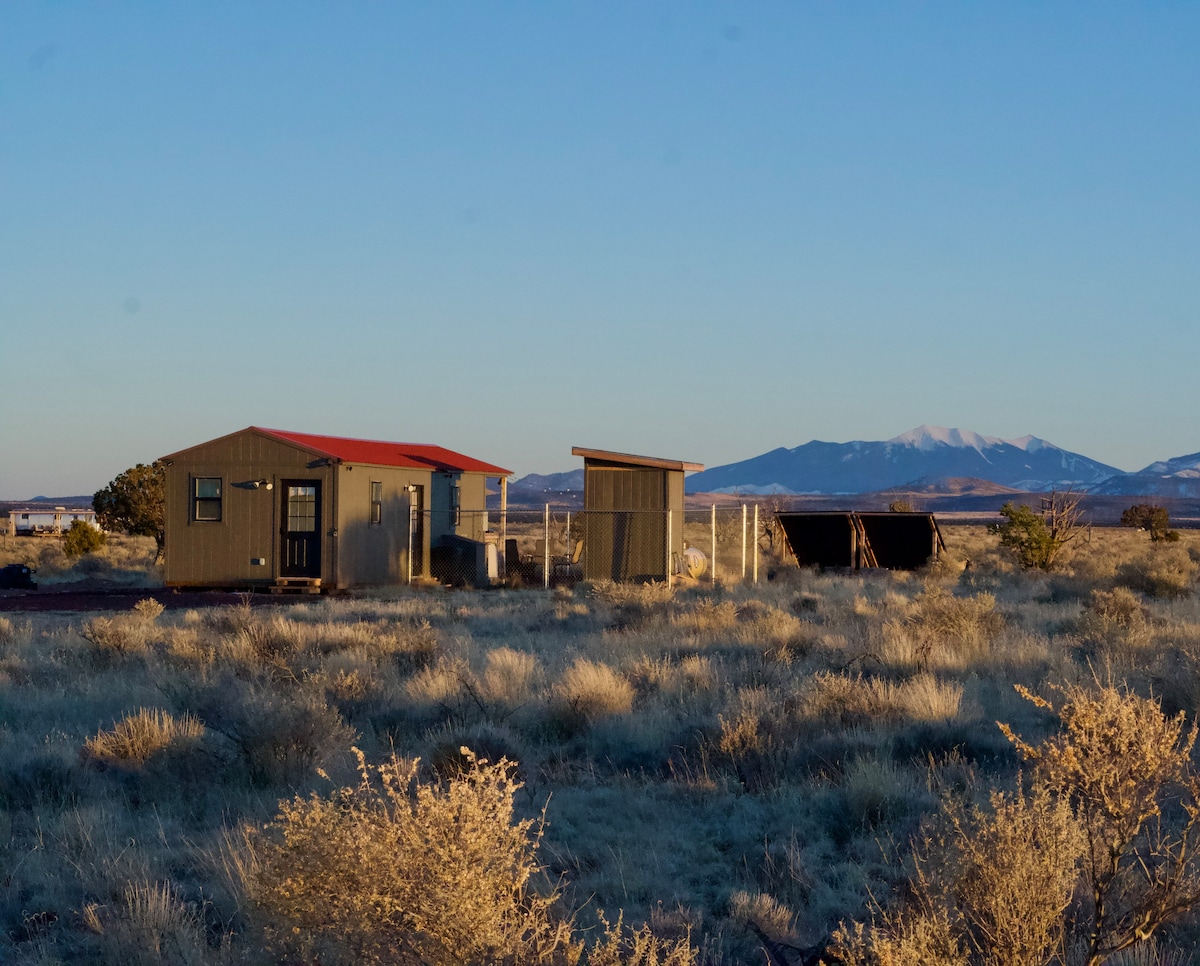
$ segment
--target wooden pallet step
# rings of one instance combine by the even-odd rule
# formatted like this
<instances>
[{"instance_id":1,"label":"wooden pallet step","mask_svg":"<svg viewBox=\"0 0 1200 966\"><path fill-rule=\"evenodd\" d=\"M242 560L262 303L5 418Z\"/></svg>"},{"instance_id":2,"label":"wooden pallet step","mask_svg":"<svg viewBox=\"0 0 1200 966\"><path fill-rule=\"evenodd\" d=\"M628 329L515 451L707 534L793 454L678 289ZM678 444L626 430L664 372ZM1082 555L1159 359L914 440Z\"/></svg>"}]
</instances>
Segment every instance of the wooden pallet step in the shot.
<instances>
[{"instance_id":1,"label":"wooden pallet step","mask_svg":"<svg viewBox=\"0 0 1200 966\"><path fill-rule=\"evenodd\" d=\"M277 577L269 590L273 594L289 593L294 594L321 594L321 579L304 577Z\"/></svg>"}]
</instances>

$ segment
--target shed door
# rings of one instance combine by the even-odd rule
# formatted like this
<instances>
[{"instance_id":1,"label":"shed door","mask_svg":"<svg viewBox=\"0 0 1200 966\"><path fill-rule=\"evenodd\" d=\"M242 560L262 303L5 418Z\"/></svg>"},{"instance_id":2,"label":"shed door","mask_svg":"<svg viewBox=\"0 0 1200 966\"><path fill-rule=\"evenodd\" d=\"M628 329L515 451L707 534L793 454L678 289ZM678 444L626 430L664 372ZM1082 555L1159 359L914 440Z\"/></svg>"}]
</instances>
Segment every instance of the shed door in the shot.
<instances>
[{"instance_id":1,"label":"shed door","mask_svg":"<svg viewBox=\"0 0 1200 966\"><path fill-rule=\"evenodd\" d=\"M321 563L320 480L284 480L282 484L282 501L281 558L280 575L286 577L319 577L321 573Z\"/></svg>"}]
</instances>

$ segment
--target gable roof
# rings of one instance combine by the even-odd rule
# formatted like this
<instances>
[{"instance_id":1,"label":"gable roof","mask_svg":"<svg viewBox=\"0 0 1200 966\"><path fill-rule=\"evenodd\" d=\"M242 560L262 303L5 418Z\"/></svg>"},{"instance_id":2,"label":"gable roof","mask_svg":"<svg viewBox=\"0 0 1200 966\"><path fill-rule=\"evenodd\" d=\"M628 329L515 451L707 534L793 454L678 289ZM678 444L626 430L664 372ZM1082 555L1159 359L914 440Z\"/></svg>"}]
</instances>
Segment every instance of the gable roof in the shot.
<instances>
[{"instance_id":1,"label":"gable roof","mask_svg":"<svg viewBox=\"0 0 1200 966\"><path fill-rule=\"evenodd\" d=\"M499 476L512 475L510 470L432 444L417 444L346 438L251 427L259 432L303 447L326 456L347 462L399 467L428 468L440 471L473 472Z\"/></svg>"},{"instance_id":2,"label":"gable roof","mask_svg":"<svg viewBox=\"0 0 1200 966\"><path fill-rule=\"evenodd\" d=\"M342 462L406 468L430 469L438 471L483 473L492 476L509 476L513 471L434 445L367 440L301 433L252 426L241 432L253 432L300 447L319 456Z\"/></svg>"}]
</instances>

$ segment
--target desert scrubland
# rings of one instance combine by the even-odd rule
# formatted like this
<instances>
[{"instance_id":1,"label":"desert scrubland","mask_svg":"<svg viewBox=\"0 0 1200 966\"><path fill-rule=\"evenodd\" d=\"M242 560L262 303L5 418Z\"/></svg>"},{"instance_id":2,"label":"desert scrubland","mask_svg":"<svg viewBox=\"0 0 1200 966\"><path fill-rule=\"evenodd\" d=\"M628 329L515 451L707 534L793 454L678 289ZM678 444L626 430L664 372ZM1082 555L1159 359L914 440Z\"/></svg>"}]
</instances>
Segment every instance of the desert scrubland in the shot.
<instances>
[{"instance_id":1,"label":"desert scrubland","mask_svg":"<svg viewBox=\"0 0 1200 966\"><path fill-rule=\"evenodd\" d=\"M921 573L819 574L772 562L759 585L626 586L600 583L553 590L399 591L167 611L150 599L128 613L0 613L0 960L16 963L772 963L1185 963L1200 955L1200 931L1189 910L1197 898L1190 732L1200 701L1200 606L1193 595L1198 535L1153 545L1145 532L1097 529L1052 573L1021 571L983 527L947 527L948 557ZM60 559L50 541L38 550L42 587L81 576L153 584L152 542L116 541L83 562ZM32 544L8 543L8 562Z\"/></svg>"}]
</instances>

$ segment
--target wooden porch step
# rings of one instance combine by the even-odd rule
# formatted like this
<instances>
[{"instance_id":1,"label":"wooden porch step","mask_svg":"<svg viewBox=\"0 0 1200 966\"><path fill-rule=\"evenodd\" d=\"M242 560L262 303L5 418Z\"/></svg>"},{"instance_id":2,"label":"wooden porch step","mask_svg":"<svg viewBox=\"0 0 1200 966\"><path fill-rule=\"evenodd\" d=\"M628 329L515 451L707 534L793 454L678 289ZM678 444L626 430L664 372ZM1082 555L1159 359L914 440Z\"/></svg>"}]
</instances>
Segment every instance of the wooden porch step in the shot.
<instances>
[{"instance_id":1,"label":"wooden porch step","mask_svg":"<svg viewBox=\"0 0 1200 966\"><path fill-rule=\"evenodd\" d=\"M277 577L269 590L272 594L281 594L285 593L298 594L321 594L321 578L293 577Z\"/></svg>"}]
</instances>

